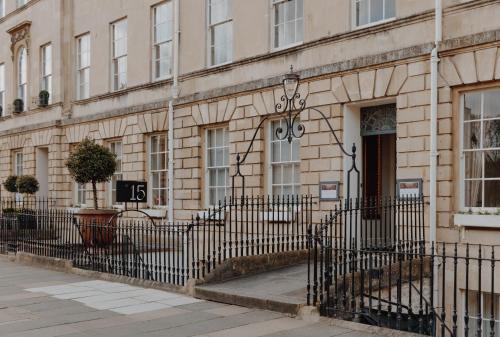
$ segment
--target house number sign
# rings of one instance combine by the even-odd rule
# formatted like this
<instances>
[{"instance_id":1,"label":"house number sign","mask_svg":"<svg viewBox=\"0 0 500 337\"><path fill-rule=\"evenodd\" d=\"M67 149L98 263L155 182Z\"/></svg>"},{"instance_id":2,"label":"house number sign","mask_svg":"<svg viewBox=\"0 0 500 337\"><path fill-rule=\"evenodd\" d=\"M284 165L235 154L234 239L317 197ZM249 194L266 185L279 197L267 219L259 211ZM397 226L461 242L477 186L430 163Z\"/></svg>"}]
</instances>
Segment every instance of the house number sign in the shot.
<instances>
[{"instance_id":1,"label":"house number sign","mask_svg":"<svg viewBox=\"0 0 500 337\"><path fill-rule=\"evenodd\" d=\"M147 202L147 182L141 181L124 181L118 180L116 183L116 201L119 202L145 203Z\"/></svg>"}]
</instances>

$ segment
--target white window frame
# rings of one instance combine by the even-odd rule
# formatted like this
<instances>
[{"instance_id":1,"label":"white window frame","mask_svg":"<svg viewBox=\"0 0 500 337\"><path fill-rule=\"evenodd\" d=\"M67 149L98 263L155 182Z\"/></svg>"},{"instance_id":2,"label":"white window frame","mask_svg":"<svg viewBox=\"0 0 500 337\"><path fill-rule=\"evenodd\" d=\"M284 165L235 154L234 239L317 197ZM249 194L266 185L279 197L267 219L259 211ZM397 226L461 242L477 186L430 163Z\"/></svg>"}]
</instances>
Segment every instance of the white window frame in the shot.
<instances>
[{"instance_id":1,"label":"white window frame","mask_svg":"<svg viewBox=\"0 0 500 337\"><path fill-rule=\"evenodd\" d=\"M118 91L126 89L128 86L128 24L127 17L111 23L111 57L111 85L112 91ZM125 50L123 54L117 55L115 53L115 46L119 40L123 40L125 44ZM118 29L116 28L120 25L124 25L125 36L118 38L116 36ZM125 72L119 72L118 62L123 61L125 65ZM124 86L119 86L120 76L123 76L124 82Z\"/></svg>"},{"instance_id":2,"label":"white window frame","mask_svg":"<svg viewBox=\"0 0 500 337\"><path fill-rule=\"evenodd\" d=\"M226 188L225 197L229 198L231 191L231 185L229 169L230 169L229 158L230 155L229 150L229 129L227 125L225 126L221 126L214 128L210 128L205 130L205 176L205 205L209 208L218 206L218 203L214 204L211 199L210 195L210 191L212 187L217 188ZM220 165L210 166L210 150L214 150L217 149L222 149L223 151L227 151L227 163ZM210 172L213 170L221 170L221 169L225 170L226 184L223 185L211 186L210 181ZM211 147L210 142L211 132L217 132L217 130L223 130L223 145ZM221 205L225 202L222 198ZM227 140L227 143L224 142Z\"/></svg>"},{"instance_id":3,"label":"white window frame","mask_svg":"<svg viewBox=\"0 0 500 337\"><path fill-rule=\"evenodd\" d=\"M22 150L15 150L12 155L13 161L13 174L17 176L20 176L24 174L24 155Z\"/></svg>"},{"instance_id":4,"label":"white window frame","mask_svg":"<svg viewBox=\"0 0 500 337\"><path fill-rule=\"evenodd\" d=\"M123 180L123 142L120 138L115 140L109 141L109 147L110 151L116 155L117 164L119 163L115 172L114 173L112 178L108 184L108 191L109 205L116 208L121 208L123 205L123 203L113 202L113 195L116 194L116 188L113 184L113 179L116 178L116 180ZM117 146L119 143L119 152L117 152Z\"/></svg>"},{"instance_id":5,"label":"white window frame","mask_svg":"<svg viewBox=\"0 0 500 337\"><path fill-rule=\"evenodd\" d=\"M6 109L5 100L5 65L4 63L0 63L0 106L2 110L1 112L0 110L0 117L5 116Z\"/></svg>"},{"instance_id":6,"label":"white window frame","mask_svg":"<svg viewBox=\"0 0 500 337\"><path fill-rule=\"evenodd\" d=\"M288 144L288 140L273 140L273 123L281 121L284 134L286 131L286 122L284 117L280 119L274 119L269 121L267 134L269 135L266 140L267 164L268 162L267 169L268 177L267 181L268 193L270 195L274 195L274 186L281 186L282 191L284 186L292 185L294 190L293 195L300 195L301 185L300 180L301 170L300 166L301 162L300 155L300 140L296 138L293 139L292 142L297 142L299 147L299 156L298 160L292 160L292 154L290 154L290 161L273 162L272 147L274 143L279 142L283 142ZM283 176L282 174L281 184L273 184L273 166L280 166L282 167L288 164L298 165L299 183L285 184L283 182ZM279 194L279 196L282 197L283 193Z\"/></svg>"},{"instance_id":7,"label":"white window frame","mask_svg":"<svg viewBox=\"0 0 500 337\"><path fill-rule=\"evenodd\" d=\"M0 0L0 18L4 17L5 15L5 0Z\"/></svg>"},{"instance_id":8,"label":"white window frame","mask_svg":"<svg viewBox=\"0 0 500 337\"><path fill-rule=\"evenodd\" d=\"M157 133L149 136L148 143L148 148L147 152L148 156L148 176L149 180L148 189L148 198L150 207L153 208L165 209L168 205L168 146L166 134L162 133ZM152 169L152 155L160 155L165 153L165 170ZM156 137L165 137L165 151L152 152L152 143ZM160 205L156 205L153 199L153 190L164 190L166 196L165 200L165 204ZM165 181L166 185L163 187L157 187L153 186L153 175L156 173L162 174L162 171L165 176ZM160 144L160 142L157 143Z\"/></svg>"},{"instance_id":9,"label":"white window frame","mask_svg":"<svg viewBox=\"0 0 500 337\"><path fill-rule=\"evenodd\" d=\"M41 90L46 90L49 94L49 105L52 101L52 73L53 69L52 68L53 52L52 43L48 43L40 47L42 48L40 49L41 57L41 62L40 66L41 72L41 81L40 86Z\"/></svg>"},{"instance_id":10,"label":"white window frame","mask_svg":"<svg viewBox=\"0 0 500 337\"><path fill-rule=\"evenodd\" d=\"M307 1L301 0L271 0L271 49L274 51L278 51L284 49L290 48L302 44L304 40L304 6ZM281 5L290 1L302 1L302 6L303 10L302 15L300 18L301 24L302 25L301 30L302 39L298 39L296 38L294 42L287 44L276 46L276 36L275 32L276 28L276 11L279 5ZM295 33L297 36L297 21L299 21L297 14L294 19L295 23L294 28L295 26ZM284 19L283 25L286 27L286 19Z\"/></svg>"},{"instance_id":11,"label":"white window frame","mask_svg":"<svg viewBox=\"0 0 500 337\"><path fill-rule=\"evenodd\" d=\"M18 50L17 61L17 72L16 76L17 90L17 98L23 99L24 106L24 110L22 111L27 111L28 107L28 56L27 49L24 45ZM24 58L22 62L21 58L24 54Z\"/></svg>"},{"instance_id":12,"label":"white window frame","mask_svg":"<svg viewBox=\"0 0 500 337\"><path fill-rule=\"evenodd\" d=\"M232 5L232 0L226 0L229 8L227 9L228 15L225 19L214 23L211 22L211 9L213 1L222 1L220 0L206 0L207 18L207 25L208 23L207 32L207 56L209 67L214 67L223 65L231 63L233 60L233 28ZM216 28L225 25L229 26L228 30L230 35L227 48L226 49L226 60L222 62L216 63L213 56L212 50L216 47L212 38L212 31Z\"/></svg>"},{"instance_id":13,"label":"white window frame","mask_svg":"<svg viewBox=\"0 0 500 337\"><path fill-rule=\"evenodd\" d=\"M477 296L477 290L469 290L469 309L468 313L469 317L469 329L471 321L477 319L476 314L477 314L477 310L473 312L470 309L470 299L472 295L476 300ZM490 317L484 317L484 296L490 296L491 292L483 291L481 294L481 303L482 323L484 324L485 321L487 321L489 326L491 320ZM466 307L465 303L466 291L464 290L460 293L462 293L462 314L461 314L462 332L465 325L465 313ZM497 318L495 320L496 324L500 325L500 312L496 311ZM498 308L500 309L500 296L498 293L494 293L498 304ZM468 335L476 336L476 331L474 331ZM484 329L481 329L482 335L486 336L484 333Z\"/></svg>"},{"instance_id":14,"label":"white window frame","mask_svg":"<svg viewBox=\"0 0 500 337\"><path fill-rule=\"evenodd\" d=\"M74 185L74 195L75 205L79 207L86 207L88 204L87 192L88 192L87 186L84 184L80 184L75 182ZM80 200L81 195L83 198L83 200Z\"/></svg>"},{"instance_id":15,"label":"white window frame","mask_svg":"<svg viewBox=\"0 0 500 337\"><path fill-rule=\"evenodd\" d=\"M464 134L464 126L465 94L474 92L483 93L493 90L500 90L500 88L492 88L490 89L486 89L466 92L462 92L460 96L460 111L459 138L460 172L459 191L460 189L460 209L463 211L471 211L475 213L497 213L500 207L471 207L465 205L465 165ZM481 119L474 121L481 121L481 148L476 152L483 152L483 125L485 120L491 120L490 118L486 119L483 119L484 105L484 100L482 97L481 102ZM484 206L484 180L499 180L494 178L485 178L484 165L483 162L482 168L481 181L483 182L481 191L482 195L482 202ZM486 148L489 150L496 150L500 151L500 148ZM492 119L500 119L498 117Z\"/></svg>"},{"instance_id":16,"label":"white window frame","mask_svg":"<svg viewBox=\"0 0 500 337\"><path fill-rule=\"evenodd\" d=\"M76 92L78 100L88 99L90 96L90 78L91 56L91 51L90 32L85 34L81 35L76 38L77 59L76 66L76 84L77 92ZM82 50L82 45L85 40L88 47L86 50ZM87 73L87 81L83 83L81 79L85 77L84 73ZM86 55L87 60L88 60L86 64L82 64L84 59L83 56ZM82 87L85 87L84 92L82 92Z\"/></svg>"},{"instance_id":17,"label":"white window frame","mask_svg":"<svg viewBox=\"0 0 500 337\"><path fill-rule=\"evenodd\" d=\"M351 0L352 24L352 28L355 29L360 29L381 24L392 21L396 19L396 12L397 7L395 2L394 14L395 14L394 16L389 18L385 18L385 13L386 9L385 2L387 0L384 0L383 13L383 19L376 21L375 21L360 25L357 24L357 3L361 0ZM368 17L369 19L370 17L370 12L369 10ZM372 0L367 0L371 3ZM371 6L368 7L371 8Z\"/></svg>"},{"instance_id":18,"label":"white window frame","mask_svg":"<svg viewBox=\"0 0 500 337\"><path fill-rule=\"evenodd\" d=\"M158 81L166 79L171 77L172 71L172 64L173 32L173 2L169 0L156 5L152 9L152 69L152 77L153 81ZM159 25L170 25L170 36L166 37L166 40L162 41L157 41L157 36L156 32ZM158 8L162 7L166 5L168 13L168 17L166 21L160 22L156 22L157 17L156 12ZM169 50L170 59L165 60L161 58L161 51L160 54L160 58L155 57L157 55L156 51L162 47L160 46L166 46ZM159 73L158 68L158 63L167 63L167 71L163 74L156 75Z\"/></svg>"}]
</instances>

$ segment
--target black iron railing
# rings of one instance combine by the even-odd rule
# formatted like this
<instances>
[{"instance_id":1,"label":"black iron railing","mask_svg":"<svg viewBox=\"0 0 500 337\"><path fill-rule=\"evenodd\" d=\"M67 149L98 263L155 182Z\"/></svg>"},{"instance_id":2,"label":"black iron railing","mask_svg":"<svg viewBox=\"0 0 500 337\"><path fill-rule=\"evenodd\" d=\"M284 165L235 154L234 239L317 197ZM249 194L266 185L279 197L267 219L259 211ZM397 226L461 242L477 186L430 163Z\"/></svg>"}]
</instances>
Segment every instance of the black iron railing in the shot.
<instances>
[{"instance_id":1,"label":"black iron railing","mask_svg":"<svg viewBox=\"0 0 500 337\"><path fill-rule=\"evenodd\" d=\"M357 321L363 323L435 336L499 336L500 330L499 309L499 288L496 265L500 262L496 257L496 247L454 243L443 243L431 244L421 241L400 241L390 249L382 250L366 249L353 244L350 248L345 248L339 239L329 235L326 230L318 225L311 228L310 243L310 272L308 288L308 300L310 304L318 306L322 315Z\"/></svg>"},{"instance_id":2,"label":"black iron railing","mask_svg":"<svg viewBox=\"0 0 500 337\"><path fill-rule=\"evenodd\" d=\"M36 210L52 209L56 208L57 200L52 198L22 195L20 195L13 197L4 197L0 198L0 208L6 211L17 209Z\"/></svg>"},{"instance_id":3,"label":"black iron railing","mask_svg":"<svg viewBox=\"0 0 500 337\"><path fill-rule=\"evenodd\" d=\"M247 197L227 200L216 207L198 213L191 222L174 224L122 218L116 218L110 223L88 222L67 211L48 208L42 209L32 209L25 207L0 209L0 246L5 250L15 252L21 251L38 255L71 260L78 267L103 272L174 284L184 285L189 278L203 278L221 263L231 258L303 250L307 248L307 226L311 221L313 200L310 196L283 197Z\"/></svg>"}]
</instances>

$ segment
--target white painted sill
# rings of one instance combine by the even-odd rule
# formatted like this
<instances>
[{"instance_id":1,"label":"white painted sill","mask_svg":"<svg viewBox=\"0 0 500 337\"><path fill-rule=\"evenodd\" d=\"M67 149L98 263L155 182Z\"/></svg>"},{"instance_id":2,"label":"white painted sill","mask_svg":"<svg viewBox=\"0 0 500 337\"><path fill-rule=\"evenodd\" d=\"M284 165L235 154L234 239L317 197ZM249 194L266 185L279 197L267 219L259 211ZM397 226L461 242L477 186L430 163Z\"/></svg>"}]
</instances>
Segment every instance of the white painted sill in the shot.
<instances>
[{"instance_id":1,"label":"white painted sill","mask_svg":"<svg viewBox=\"0 0 500 337\"><path fill-rule=\"evenodd\" d=\"M489 228L500 228L500 215L476 214L454 214L454 222L455 226L464 227Z\"/></svg>"}]
</instances>

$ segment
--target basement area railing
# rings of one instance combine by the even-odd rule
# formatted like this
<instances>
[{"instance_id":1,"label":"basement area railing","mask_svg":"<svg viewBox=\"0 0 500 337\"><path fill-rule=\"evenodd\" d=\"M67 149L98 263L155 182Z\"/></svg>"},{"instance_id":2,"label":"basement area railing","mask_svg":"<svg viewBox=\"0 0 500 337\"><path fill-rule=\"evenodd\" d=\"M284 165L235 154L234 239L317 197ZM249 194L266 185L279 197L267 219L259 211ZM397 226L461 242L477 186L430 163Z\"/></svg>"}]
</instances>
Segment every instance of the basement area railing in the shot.
<instances>
[{"instance_id":1,"label":"basement area railing","mask_svg":"<svg viewBox=\"0 0 500 337\"><path fill-rule=\"evenodd\" d=\"M498 247L455 243L441 243L431 244L421 241L400 241L390 249L382 250L367 249L354 245L350 248L345 248L338 239L327 234L324 225L312 226L310 233L310 247L308 297L310 304L318 306L322 315L405 331L435 336L485 336L492 337L500 335L500 287L498 265Z\"/></svg>"}]
</instances>

